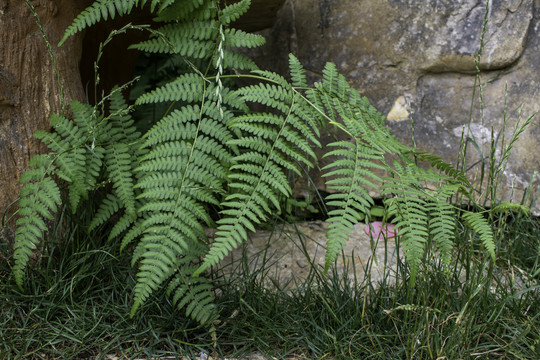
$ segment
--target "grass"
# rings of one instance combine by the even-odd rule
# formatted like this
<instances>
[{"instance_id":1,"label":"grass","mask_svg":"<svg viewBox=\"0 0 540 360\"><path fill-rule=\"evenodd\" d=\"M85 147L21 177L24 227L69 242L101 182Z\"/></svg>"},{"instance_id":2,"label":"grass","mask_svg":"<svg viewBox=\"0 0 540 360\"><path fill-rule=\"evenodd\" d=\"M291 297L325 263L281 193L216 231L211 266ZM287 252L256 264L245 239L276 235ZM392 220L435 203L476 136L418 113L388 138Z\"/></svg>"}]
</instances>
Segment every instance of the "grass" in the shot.
<instances>
[{"instance_id":1,"label":"grass","mask_svg":"<svg viewBox=\"0 0 540 360\"><path fill-rule=\"evenodd\" d=\"M435 261L427 264L414 289L409 288L407 268L402 264L388 271L382 282L373 285L368 278L350 279L334 272L325 277L316 266L312 268L307 280L298 284L296 290L270 289L264 286L266 274L264 264L254 272L239 263L236 269L238 276L234 282L216 275L216 286L221 294L217 300L221 313L221 322L215 326L215 349L211 332L186 318L159 294L130 320L130 296L135 280L129 257L119 253L117 244L107 242L102 238L89 236L83 231L84 225L68 218L62 230L52 231L41 256L31 268L26 281L26 292L21 292L13 283L9 261L9 249L3 244L0 268L0 359L64 359L101 358L110 353L128 359L183 355L193 358L202 351L235 356L257 350L280 359L295 353L311 359L531 359L540 357L540 263L540 222L536 219L518 214L500 215L497 235L499 253L495 264L473 247L468 230L460 234L456 254L449 272Z\"/></svg>"}]
</instances>

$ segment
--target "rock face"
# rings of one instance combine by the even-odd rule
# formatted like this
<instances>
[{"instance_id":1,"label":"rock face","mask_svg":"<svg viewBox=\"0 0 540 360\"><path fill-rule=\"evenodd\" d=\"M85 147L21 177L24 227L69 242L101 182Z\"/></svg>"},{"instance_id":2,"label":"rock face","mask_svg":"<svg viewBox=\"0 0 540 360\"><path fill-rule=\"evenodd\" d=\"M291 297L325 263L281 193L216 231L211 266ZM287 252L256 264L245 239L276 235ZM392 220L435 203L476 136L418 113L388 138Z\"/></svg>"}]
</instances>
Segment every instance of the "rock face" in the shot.
<instances>
[{"instance_id":1,"label":"rock face","mask_svg":"<svg viewBox=\"0 0 540 360\"><path fill-rule=\"evenodd\" d=\"M467 144L467 159L469 166L478 163L469 170L470 179L478 179L481 169L477 159L490 157L491 129L498 140L496 156L502 156L501 145L503 138L507 145L517 120L521 116L522 122L540 109L540 1L526 0L490 1L487 13L485 1L463 0L452 1L336 0L288 0L279 13L276 25L263 33L267 39L267 45L255 54L256 60L262 67L283 73L287 71L287 52L295 54L310 72L312 80L317 80L326 61L333 61L353 86L366 96L379 111L387 116L388 125L400 140L412 144L411 119L414 120L415 140L418 148L439 154L447 161L455 164L458 157L462 128L477 145ZM498 195L505 200L521 201L524 192L530 185L535 190L540 182L540 176L534 172L540 170L540 132L538 117L534 119L513 147ZM475 93L476 67L480 70L480 81L487 84L482 90L482 110L480 104L478 86ZM537 194L528 193L536 213L540 213L540 201ZM485 32L483 48L479 63L475 63L475 55L480 47L480 38L484 28Z\"/></svg>"}]
</instances>

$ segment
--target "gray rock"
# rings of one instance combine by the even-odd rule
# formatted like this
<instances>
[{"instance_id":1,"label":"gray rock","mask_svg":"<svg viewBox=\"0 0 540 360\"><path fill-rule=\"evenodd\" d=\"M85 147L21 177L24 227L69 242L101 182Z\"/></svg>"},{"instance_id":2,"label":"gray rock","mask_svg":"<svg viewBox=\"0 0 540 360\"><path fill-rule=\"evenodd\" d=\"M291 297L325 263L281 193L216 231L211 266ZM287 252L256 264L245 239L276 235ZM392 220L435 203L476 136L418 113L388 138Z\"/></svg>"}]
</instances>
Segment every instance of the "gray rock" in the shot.
<instances>
[{"instance_id":1,"label":"gray rock","mask_svg":"<svg viewBox=\"0 0 540 360\"><path fill-rule=\"evenodd\" d=\"M241 259L247 260L250 271L256 271L264 268L265 279L269 285L276 281L286 288L295 288L297 284L302 284L307 278L311 270L312 265L322 270L324 268L326 249L326 231L329 224L319 221L286 225L279 225L271 231L260 230L250 235L250 241L244 246L234 250L218 265L227 274L233 274ZM370 265L370 279L373 284L377 284L390 269L395 269L396 264L395 249L395 242L393 238L386 241L386 249L384 238L372 239L364 230L365 224L357 224L354 230L343 248L343 256L338 256L335 265L335 273L341 275L346 271L351 280L356 276L359 282L363 282L366 266Z\"/></svg>"},{"instance_id":2,"label":"gray rock","mask_svg":"<svg viewBox=\"0 0 540 360\"><path fill-rule=\"evenodd\" d=\"M278 14L278 20L273 28L263 32L267 39L267 45L255 51L255 59L262 67L283 73L287 71L287 53L291 52L296 55L309 71L311 80L317 80L326 61L333 61L353 86L370 99L373 105L388 118L388 125L400 140L412 144L411 117L414 121L416 145L423 150L430 150L442 156L448 162L456 164L463 126L478 146L467 145L467 159L469 166L490 155L491 130L500 135L496 157L502 154L501 142L503 137L507 145L520 113L523 121L540 109L540 2L531 0L490 1L483 51L478 65L481 83L488 83L483 89L483 111L480 111L478 87L475 94L471 113L476 66L474 59L479 49L485 13L485 1L464 0L454 1L430 1L410 0L406 1L334 0L288 0ZM540 175L533 178L533 173L540 170L540 130L536 117L512 149L498 195L504 200L521 201L524 193L531 185L534 191L540 182ZM529 193L535 213L540 214L540 199L537 194ZM480 166L476 165L469 170L470 179L479 179Z\"/></svg>"}]
</instances>

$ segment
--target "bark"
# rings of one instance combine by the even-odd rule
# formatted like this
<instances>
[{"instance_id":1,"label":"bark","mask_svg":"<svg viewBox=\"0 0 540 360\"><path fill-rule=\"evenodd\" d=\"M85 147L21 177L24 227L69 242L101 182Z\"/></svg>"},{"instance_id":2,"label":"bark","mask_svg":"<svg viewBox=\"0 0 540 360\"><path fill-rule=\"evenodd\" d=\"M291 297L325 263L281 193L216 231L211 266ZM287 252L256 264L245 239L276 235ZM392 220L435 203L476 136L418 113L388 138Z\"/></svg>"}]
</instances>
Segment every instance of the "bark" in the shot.
<instances>
[{"instance_id":1,"label":"bark","mask_svg":"<svg viewBox=\"0 0 540 360\"><path fill-rule=\"evenodd\" d=\"M44 150L32 136L33 132L38 129L45 129L49 127L48 118L52 112L61 112L61 93L56 73L42 34L28 5L23 0L0 0L0 190L0 215L7 206L17 199L20 186L18 181L20 176L24 171L31 156ZM61 38L65 29L87 3L82 1L62 0L31 0L39 16L43 27L51 45L64 93L66 105L73 99L85 99L78 68L81 52L82 35L71 38L60 49L56 46ZM6 216L12 213L15 207L11 207Z\"/></svg>"}]
</instances>

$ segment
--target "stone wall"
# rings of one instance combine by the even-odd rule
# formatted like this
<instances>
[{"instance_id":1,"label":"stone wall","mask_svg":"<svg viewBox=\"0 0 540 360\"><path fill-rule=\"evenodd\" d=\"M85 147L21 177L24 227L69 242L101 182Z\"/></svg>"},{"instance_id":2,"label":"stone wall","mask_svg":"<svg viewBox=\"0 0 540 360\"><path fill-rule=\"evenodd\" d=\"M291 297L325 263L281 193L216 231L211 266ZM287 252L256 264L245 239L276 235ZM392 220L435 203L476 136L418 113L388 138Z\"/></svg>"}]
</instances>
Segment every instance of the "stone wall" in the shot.
<instances>
[{"instance_id":1,"label":"stone wall","mask_svg":"<svg viewBox=\"0 0 540 360\"><path fill-rule=\"evenodd\" d=\"M418 147L441 155L449 162L456 163L462 130L469 123L476 70L474 56L479 48L486 7L485 1L461 0L452 1L338 0L288 0L280 11L275 26L263 32L268 44L255 52L255 59L261 67L284 73L287 68L287 53L291 52L297 56L309 71L312 80L318 79L326 61L332 61L357 89L371 100L373 105L388 118L388 125L402 141L411 144L411 119L414 119L415 139ZM473 165L481 156L489 158L489 147L492 128L495 135L508 141L520 112L523 122L540 109L540 0L490 1L483 52L479 65L481 81L489 84L483 88L483 112L480 111L478 88L475 94L470 135L479 146L468 146L468 164ZM532 183L537 188L540 181L539 174L532 180L533 172L540 170L540 133L539 120L536 116L513 148L499 194L506 200L521 201L523 191ZM470 179L478 179L480 164L469 170ZM536 213L540 213L540 202L538 194L532 196Z\"/></svg>"}]
</instances>

